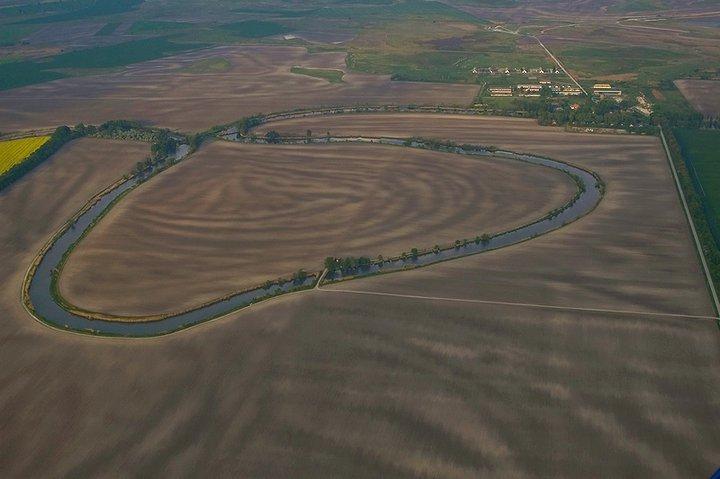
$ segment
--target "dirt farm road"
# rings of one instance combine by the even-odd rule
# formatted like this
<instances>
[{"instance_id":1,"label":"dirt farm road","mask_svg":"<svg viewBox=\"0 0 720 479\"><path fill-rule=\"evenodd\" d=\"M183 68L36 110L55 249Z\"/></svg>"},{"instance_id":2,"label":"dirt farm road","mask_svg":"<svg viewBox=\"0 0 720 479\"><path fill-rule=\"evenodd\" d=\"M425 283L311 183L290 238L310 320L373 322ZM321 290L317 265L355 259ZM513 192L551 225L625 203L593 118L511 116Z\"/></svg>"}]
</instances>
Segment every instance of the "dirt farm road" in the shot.
<instances>
[{"instance_id":1,"label":"dirt farm road","mask_svg":"<svg viewBox=\"0 0 720 479\"><path fill-rule=\"evenodd\" d=\"M512 306L526 308L597 313L604 313L624 315L647 316L704 320L712 319L717 320L716 316L699 315L668 313L663 313L647 311L636 311L593 308L578 307L531 303L513 302L458 298L393 293L374 291L369 291L346 289L332 289L322 288L318 285L315 289L327 293L338 293L368 295L394 297L398 298L465 303L483 304L505 306Z\"/></svg>"}]
</instances>

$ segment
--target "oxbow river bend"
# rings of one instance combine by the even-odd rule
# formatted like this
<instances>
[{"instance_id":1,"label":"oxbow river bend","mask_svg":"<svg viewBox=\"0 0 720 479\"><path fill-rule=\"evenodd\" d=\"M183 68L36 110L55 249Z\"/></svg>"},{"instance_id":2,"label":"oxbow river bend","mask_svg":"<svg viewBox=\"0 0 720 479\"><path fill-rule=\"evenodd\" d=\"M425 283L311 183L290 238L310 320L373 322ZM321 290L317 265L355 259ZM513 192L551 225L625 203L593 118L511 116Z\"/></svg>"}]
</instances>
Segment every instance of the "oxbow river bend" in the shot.
<instances>
[{"instance_id":1,"label":"oxbow river bend","mask_svg":"<svg viewBox=\"0 0 720 479\"><path fill-rule=\"evenodd\" d=\"M66 309L53 294L53 273L61 266L64 256L94 223L114 204L115 200L138 184L138 179L130 178L101 195L96 202L77 217L76 221L69 225L56 236L31 274L27 291L31 312L37 319L51 326L62 330L109 336L146 337L167 334L219 317L269 297L312 287L320 278L312 273L301 281L289 281L244 291L181 313L149 321L132 321L93 319ZM578 183L578 193L571 201L553 213L521 227L495 235L486 242L470 241L462 245L403 259L395 258L354 271L351 276L360 277L418 267L513 245L559 228L591 212L602 198L602 188L597 177L591 172L569 164L533 155L502 151L444 146L435 150L473 156L503 158L552 168L569 175ZM392 138L354 137L327 137L311 141L315 143L375 143L402 147L429 148L423 142ZM339 271L322 280L330 282L346 279ZM284 143L305 143L306 139L289 140ZM181 150L181 155L187 154L187 150Z\"/></svg>"}]
</instances>

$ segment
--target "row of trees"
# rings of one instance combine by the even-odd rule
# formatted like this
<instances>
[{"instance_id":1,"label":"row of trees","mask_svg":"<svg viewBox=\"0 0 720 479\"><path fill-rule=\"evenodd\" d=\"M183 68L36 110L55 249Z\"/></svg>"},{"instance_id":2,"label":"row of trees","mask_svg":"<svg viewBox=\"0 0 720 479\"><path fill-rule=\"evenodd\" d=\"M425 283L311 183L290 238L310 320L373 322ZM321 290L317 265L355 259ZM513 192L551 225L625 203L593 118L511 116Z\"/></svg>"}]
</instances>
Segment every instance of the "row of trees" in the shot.
<instances>
[{"instance_id":1,"label":"row of trees","mask_svg":"<svg viewBox=\"0 0 720 479\"><path fill-rule=\"evenodd\" d=\"M348 256L343 258L328 256L324 262L324 266L330 275L340 270L343 274L351 273L371 267L374 262L368 257L363 256L359 257ZM476 245L487 245L490 241L492 237L488 234L476 236L474 240L462 239L455 240L455 248L466 247L473 241ZM423 253L417 248L413 248L408 252L402 252L399 257L403 261L410 259L415 260ZM383 256L379 255L376 260L375 263L381 266L385 260ZM441 250L440 245L435 245L431 251L435 254L439 254Z\"/></svg>"},{"instance_id":2,"label":"row of trees","mask_svg":"<svg viewBox=\"0 0 720 479\"><path fill-rule=\"evenodd\" d=\"M289 281L290 281L295 285L299 285L304 283L307 279L309 275L304 269L300 269L293 273L292 277ZM266 281L263 285L263 288L267 290L271 289L275 285L281 286L288 282L287 279L280 278L274 281L270 280Z\"/></svg>"},{"instance_id":3,"label":"row of trees","mask_svg":"<svg viewBox=\"0 0 720 479\"><path fill-rule=\"evenodd\" d=\"M271 130L266 133L265 138L266 142L271 144L275 144L280 143L282 139L280 134L276 131L275 130Z\"/></svg>"},{"instance_id":4,"label":"row of trees","mask_svg":"<svg viewBox=\"0 0 720 479\"><path fill-rule=\"evenodd\" d=\"M248 117L239 120L236 124L239 133L244 135L254 128L260 125L264 122L264 117L261 115L256 115Z\"/></svg>"},{"instance_id":5,"label":"row of trees","mask_svg":"<svg viewBox=\"0 0 720 479\"><path fill-rule=\"evenodd\" d=\"M700 128L715 129L720 129L720 116L705 116L701 121Z\"/></svg>"},{"instance_id":6,"label":"row of trees","mask_svg":"<svg viewBox=\"0 0 720 479\"><path fill-rule=\"evenodd\" d=\"M720 128L720 117L716 116L705 116L693 110L672 110L661 107L654 113L654 118L656 122L670 127L683 128L703 128L716 129Z\"/></svg>"},{"instance_id":7,"label":"row of trees","mask_svg":"<svg viewBox=\"0 0 720 479\"><path fill-rule=\"evenodd\" d=\"M655 110L653 114L653 118L656 123L669 128L677 127L688 128L698 128L703 127L706 121L702 114L696 111L686 104L679 106L676 104L661 102L655 105Z\"/></svg>"},{"instance_id":8,"label":"row of trees","mask_svg":"<svg viewBox=\"0 0 720 479\"><path fill-rule=\"evenodd\" d=\"M475 245L487 245L490 241L492 237L488 234L484 234L475 237L473 241ZM461 240L459 239L455 241L455 248L458 249L461 247L467 247L471 242L467 239L463 239Z\"/></svg>"},{"instance_id":9,"label":"row of trees","mask_svg":"<svg viewBox=\"0 0 720 479\"><path fill-rule=\"evenodd\" d=\"M604 128L620 128L635 131L652 132L654 128L651 119L634 109L632 104L624 100L619 102L612 99L603 99L596 101L585 99L542 99L529 109L531 115L537 117L539 123L545 125L553 124L558 125L586 126Z\"/></svg>"},{"instance_id":10,"label":"row of trees","mask_svg":"<svg viewBox=\"0 0 720 479\"><path fill-rule=\"evenodd\" d=\"M165 130L155 131L151 146L151 155L142 161L137 162L133 170L133 174L142 180L153 172L158 166L164 166L167 162L172 160L177 151L178 147L180 143L180 139L172 135L171 131Z\"/></svg>"},{"instance_id":11,"label":"row of trees","mask_svg":"<svg viewBox=\"0 0 720 479\"><path fill-rule=\"evenodd\" d=\"M432 138L414 137L406 139L403 143L403 145L409 147L415 145L421 145L422 147L437 150L459 148L463 150L470 151L480 149L488 151L495 151L498 149L494 146L490 145L459 144L449 140L441 140Z\"/></svg>"},{"instance_id":12,"label":"row of trees","mask_svg":"<svg viewBox=\"0 0 720 479\"><path fill-rule=\"evenodd\" d=\"M348 256L343 258L329 257L325 258L324 265L327 270L331 274L337 271L340 271L344 273L350 273L362 269L368 269L372 264L372 260L366 256L358 257Z\"/></svg>"},{"instance_id":13,"label":"row of trees","mask_svg":"<svg viewBox=\"0 0 720 479\"><path fill-rule=\"evenodd\" d=\"M151 149L151 155L156 158L161 157L165 158L166 157L175 155L179 144L178 139L174 137L166 130L162 130L157 133L155 140L152 144Z\"/></svg>"},{"instance_id":14,"label":"row of trees","mask_svg":"<svg viewBox=\"0 0 720 479\"><path fill-rule=\"evenodd\" d=\"M168 130L154 130L143 127L140 122L127 120L114 120L103 123L99 126L79 124L72 128L65 126L58 127L51 136L50 140L42 146L27 159L0 176L0 190L4 189L44 161L61 148L67 142L83 136L96 136L104 138L115 138L152 141L151 156L135 165L133 173L142 177L153 171L156 166L165 163L168 157L172 157L176 152L181 139Z\"/></svg>"},{"instance_id":15,"label":"row of trees","mask_svg":"<svg viewBox=\"0 0 720 479\"><path fill-rule=\"evenodd\" d=\"M657 102L653 115L649 117L635 109L633 104L625 100L619 102L612 99L593 100L586 97L554 97L547 95L541 95L540 99L516 98L508 107L492 110L494 114L513 116L522 116L536 118L541 125L567 125L583 127L610 128L624 129L635 132L656 134L657 130L656 124L662 123L678 127L718 127L720 119L713 117L707 118L688 107L679 109L677 105L667 102Z\"/></svg>"}]
</instances>

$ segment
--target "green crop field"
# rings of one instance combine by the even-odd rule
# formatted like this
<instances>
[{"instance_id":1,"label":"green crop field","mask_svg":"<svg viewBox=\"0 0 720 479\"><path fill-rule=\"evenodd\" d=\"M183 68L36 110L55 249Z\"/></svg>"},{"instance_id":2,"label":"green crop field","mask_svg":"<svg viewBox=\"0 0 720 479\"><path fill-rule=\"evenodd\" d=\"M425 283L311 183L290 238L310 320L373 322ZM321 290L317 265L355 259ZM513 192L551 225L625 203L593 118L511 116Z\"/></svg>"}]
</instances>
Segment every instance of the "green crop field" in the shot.
<instances>
[{"instance_id":1,"label":"green crop field","mask_svg":"<svg viewBox=\"0 0 720 479\"><path fill-rule=\"evenodd\" d=\"M221 26L222 29L237 36L245 38L257 38L285 33L289 31L289 28L279 23L270 21L248 20L247 21L225 24Z\"/></svg>"},{"instance_id":2,"label":"green crop field","mask_svg":"<svg viewBox=\"0 0 720 479\"><path fill-rule=\"evenodd\" d=\"M161 37L157 37L69 52L36 61L16 61L4 63L0 63L0 90L8 89L62 78L78 71L91 71L95 69L104 69L121 67L134 63L160 58L176 53L204 47L204 44L195 44L175 43Z\"/></svg>"},{"instance_id":3,"label":"green crop field","mask_svg":"<svg viewBox=\"0 0 720 479\"><path fill-rule=\"evenodd\" d=\"M123 66L138 62L150 60L187 50L200 47L205 45L194 45L174 43L164 38L152 38L148 39L136 40L113 45L104 46L64 53L51 58L48 62L42 63L47 69L76 68L80 69L97 68L110 68Z\"/></svg>"},{"instance_id":4,"label":"green crop field","mask_svg":"<svg viewBox=\"0 0 720 479\"><path fill-rule=\"evenodd\" d=\"M367 2L357 5L333 5L318 9L311 16L326 18L349 19L356 21L366 21L380 18L385 19L400 19L410 17L424 18L428 16L432 16L440 18L460 20L470 20L471 16L455 8L436 1L416 0L406 0L397 2L391 1Z\"/></svg>"},{"instance_id":5,"label":"green crop field","mask_svg":"<svg viewBox=\"0 0 720 479\"><path fill-rule=\"evenodd\" d=\"M49 81L65 77L66 75L57 72L45 70L40 64L34 62L24 61L12 61L5 63L0 63L0 90L5 90L22 86Z\"/></svg>"},{"instance_id":6,"label":"green crop field","mask_svg":"<svg viewBox=\"0 0 720 479\"><path fill-rule=\"evenodd\" d=\"M71 11L89 7L96 0L58 0L54 1L27 3L23 4L21 3L0 8L0 17L8 17L29 16L54 13Z\"/></svg>"},{"instance_id":7,"label":"green crop field","mask_svg":"<svg viewBox=\"0 0 720 479\"><path fill-rule=\"evenodd\" d=\"M209 73L219 73L229 71L232 65L230 61L222 57L213 57L195 62L182 70L183 72L188 73L206 74Z\"/></svg>"},{"instance_id":8,"label":"green crop field","mask_svg":"<svg viewBox=\"0 0 720 479\"><path fill-rule=\"evenodd\" d=\"M518 37L490 31L482 24L477 21L442 20L433 17L376 24L363 30L347 47L349 53L346 62L350 70L375 74L390 74L394 80L458 83L487 83L491 78L480 77L472 72L475 67L490 67L529 68L546 67L553 64L536 44L521 44ZM494 76L492 83L502 80Z\"/></svg>"},{"instance_id":9,"label":"green crop field","mask_svg":"<svg viewBox=\"0 0 720 479\"><path fill-rule=\"evenodd\" d=\"M653 98L655 108L656 116L667 118L671 118L686 117L695 114L695 111L679 90L678 90L671 84L672 89L659 89L655 91L660 95L660 98Z\"/></svg>"},{"instance_id":10,"label":"green crop field","mask_svg":"<svg viewBox=\"0 0 720 479\"><path fill-rule=\"evenodd\" d=\"M309 76L325 80L331 83L342 83L343 81L344 72L340 70L315 68L291 67L291 73Z\"/></svg>"},{"instance_id":11,"label":"green crop field","mask_svg":"<svg viewBox=\"0 0 720 479\"><path fill-rule=\"evenodd\" d=\"M164 33L171 34L174 41L183 42L197 42L217 44L233 44L253 42L270 42L274 40L265 40L266 37L270 37L290 32L294 29L283 23L272 21L255 19L219 24L197 23L178 23L179 28L172 26L172 22L149 22L155 24L156 33L160 33L160 28L166 28ZM152 33L149 29L146 33ZM166 23L169 25L160 25Z\"/></svg>"},{"instance_id":12,"label":"green crop field","mask_svg":"<svg viewBox=\"0 0 720 479\"><path fill-rule=\"evenodd\" d=\"M594 46L579 46L573 45L560 50L562 58L576 71L584 77L591 77L630 73L635 73L642 68L663 67L669 63L681 60L681 55L672 51L654 48L617 46L598 47Z\"/></svg>"},{"instance_id":13,"label":"green crop field","mask_svg":"<svg viewBox=\"0 0 720 479\"><path fill-rule=\"evenodd\" d=\"M97 17L107 16L121 14L135 9L142 4L145 0L92 0L86 1L67 2L69 5L63 5L64 2L51 2L56 8L45 10L38 8L39 13L44 13L48 11L54 11L61 12L46 16L42 16L25 20L18 23L33 24L54 23L70 21L75 21Z\"/></svg>"},{"instance_id":14,"label":"green crop field","mask_svg":"<svg viewBox=\"0 0 720 479\"><path fill-rule=\"evenodd\" d=\"M709 204L714 212L720 213L720 130L714 130L679 128L674 132L681 147L683 156L694 169L702 188L701 194ZM720 216L715 218L720 221Z\"/></svg>"},{"instance_id":15,"label":"green crop field","mask_svg":"<svg viewBox=\"0 0 720 479\"><path fill-rule=\"evenodd\" d=\"M29 35L38 28L36 26L26 25L0 25L0 46L10 46L15 44L23 38Z\"/></svg>"},{"instance_id":16,"label":"green crop field","mask_svg":"<svg viewBox=\"0 0 720 479\"><path fill-rule=\"evenodd\" d=\"M347 58L347 64L352 70L369 73L380 74L391 74L395 80L463 83L474 83L488 80L488 78L481 78L471 72L474 67L503 66L512 68L521 67L532 68L551 65L549 61L542 56L523 53L514 53L506 54L489 52L485 53L473 53L438 51L432 51L416 53L399 53L361 52L350 53ZM504 77L495 76L492 83L502 84L506 82ZM525 81L525 78L513 79Z\"/></svg>"},{"instance_id":17,"label":"green crop field","mask_svg":"<svg viewBox=\"0 0 720 479\"><path fill-rule=\"evenodd\" d=\"M642 12L648 12L657 10L667 8L667 4L661 0L621 0L608 8L608 12L613 13Z\"/></svg>"},{"instance_id":18,"label":"green crop field","mask_svg":"<svg viewBox=\"0 0 720 479\"><path fill-rule=\"evenodd\" d=\"M153 34L160 35L178 32L192 27L193 24L185 22L152 21L151 21L138 21L133 23L128 32L130 34Z\"/></svg>"}]
</instances>

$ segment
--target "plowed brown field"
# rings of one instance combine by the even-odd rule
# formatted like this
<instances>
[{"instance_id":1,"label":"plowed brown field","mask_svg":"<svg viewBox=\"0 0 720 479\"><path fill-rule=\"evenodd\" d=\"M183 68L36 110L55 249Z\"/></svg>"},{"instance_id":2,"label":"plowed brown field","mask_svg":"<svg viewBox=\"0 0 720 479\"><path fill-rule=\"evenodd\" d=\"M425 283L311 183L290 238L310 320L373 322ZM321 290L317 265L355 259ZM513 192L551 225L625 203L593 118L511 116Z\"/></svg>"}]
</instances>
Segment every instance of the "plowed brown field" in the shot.
<instances>
[{"instance_id":1,"label":"plowed brown field","mask_svg":"<svg viewBox=\"0 0 720 479\"><path fill-rule=\"evenodd\" d=\"M591 215L557 232L526 243L467 260L479 267L478 277L493 277L493 282L464 281L457 284L441 280L435 285L443 291L456 293L471 288L473 297L534 302L546 302L575 306L642 310L694 314L710 314L712 310L698 261L659 140L653 137L567 133L557 128L539 128L530 120L445 115L397 114L364 114L291 120L263 125L264 129L273 128L283 133L309 129L316 131L330 130L334 135L377 134L404 137L412 134L496 146L543 155L577 164L597 172L607 182L607 195ZM455 267L466 268L458 262L452 262L432 269L448 271L433 278L442 278L446 274L456 277ZM396 281L401 282L409 276L401 275ZM422 276L425 272L410 273Z\"/></svg>"},{"instance_id":2,"label":"plowed brown field","mask_svg":"<svg viewBox=\"0 0 720 479\"><path fill-rule=\"evenodd\" d=\"M711 319L424 299L314 291L279 298L179 334L151 340L126 341L74 336L47 329L31 319L20 305L20 283L25 269L48 235L97 189L122 172L146 150L139 148L134 159L117 148L83 163L89 170L67 169L73 158L46 163L0 196L0 217L14 228L0 230L3 287L0 293L0 474L4 477L116 477L119 471L128 476L299 477L626 477L641 478L710 477L720 455L720 334ZM495 301L504 300L582 307L706 315L712 312L661 148L655 138L567 134L516 120L478 119L451 136L570 160L596 170L607 180L607 196L593 213L559 231L507 249L413 271L339 284L346 289ZM395 118L394 131L418 133L451 129L446 121L434 116L428 120Z\"/></svg>"},{"instance_id":3,"label":"plowed brown field","mask_svg":"<svg viewBox=\"0 0 720 479\"><path fill-rule=\"evenodd\" d=\"M400 147L373 145L248 145L218 141L202 149L197 156L152 180L122 201L72 253L61 278L61 290L72 303L91 310L124 315L155 314L176 311L282 276L289 277L300 268L318 272L326 256L365 255L371 257L397 255L414 247L431 249L435 244L450 245L457 239L510 229L535 219L570 200L576 188L569 177L553 170L502 159L489 160Z\"/></svg>"},{"instance_id":4,"label":"plowed brown field","mask_svg":"<svg viewBox=\"0 0 720 479\"><path fill-rule=\"evenodd\" d=\"M215 48L133 65L118 73L67 79L0 92L0 123L4 131L52 127L62 124L74 125L80 122L98 124L111 119L131 119L187 131L204 130L214 125L230 122L245 116L304 107L361 104L469 104L477 94L478 86L424 83L391 82L389 76L348 73L344 77L344 83L330 83L324 80L290 73L291 66L346 69L343 53L308 54L302 47L252 46ZM229 71L206 74L189 73L182 70L203 58L221 57L231 62Z\"/></svg>"}]
</instances>

